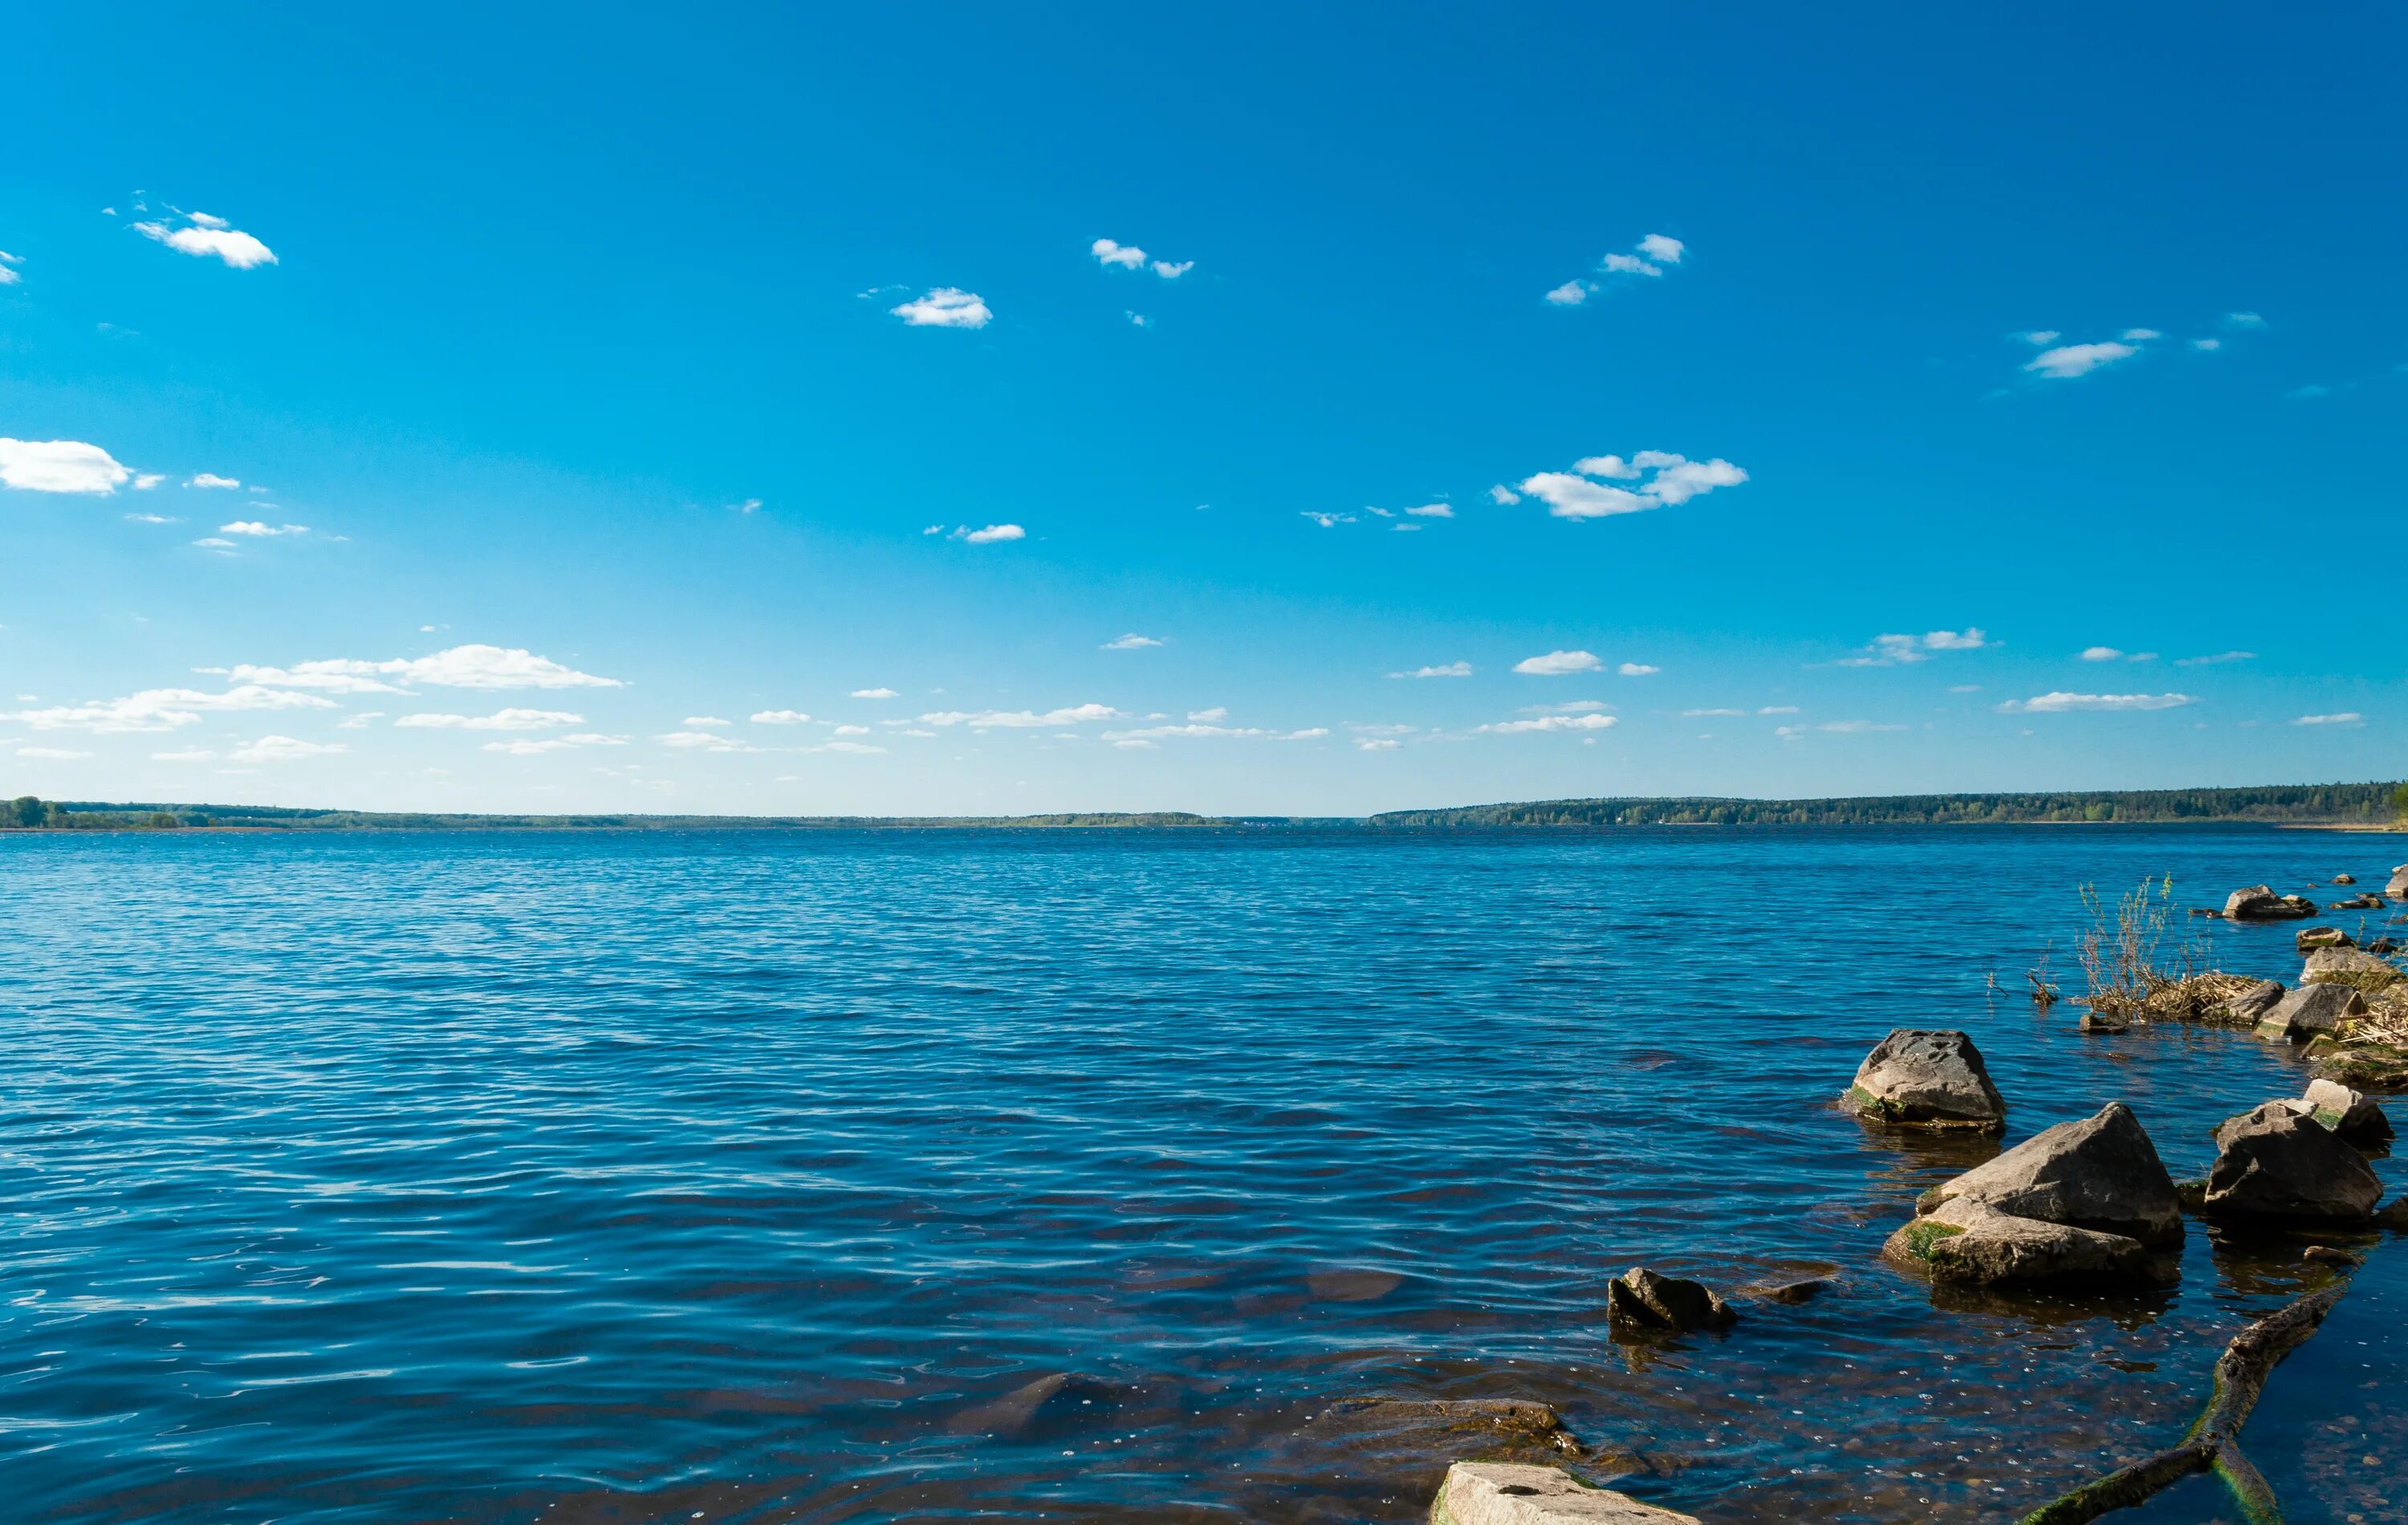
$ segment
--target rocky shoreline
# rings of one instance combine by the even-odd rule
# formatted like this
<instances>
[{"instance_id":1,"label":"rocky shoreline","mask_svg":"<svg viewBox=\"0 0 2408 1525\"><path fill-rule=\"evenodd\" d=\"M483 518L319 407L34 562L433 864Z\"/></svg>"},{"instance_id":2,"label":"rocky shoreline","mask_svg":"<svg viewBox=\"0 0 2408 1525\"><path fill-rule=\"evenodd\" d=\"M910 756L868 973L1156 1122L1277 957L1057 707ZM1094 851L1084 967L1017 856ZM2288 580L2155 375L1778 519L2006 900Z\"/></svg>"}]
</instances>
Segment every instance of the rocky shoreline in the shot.
<instances>
[{"instance_id":1,"label":"rocky shoreline","mask_svg":"<svg viewBox=\"0 0 2408 1525\"><path fill-rule=\"evenodd\" d=\"M2214 1470L2250 1518L2275 1518L2272 1490L2239 1448L2240 1430L2274 1364L2315 1331L2364 1256L2324 1236L2362 1244L2372 1229L2408 1234L2408 1197L2386 1204L2368 1154L2386 1152L2394 1129L2376 1093L2408 1090L2408 978L2399 937L2316 926L2294 934L2303 966L2293 986L2196 967L2195 948L2158 968L2165 923L2146 886L2109 918L2086 890L2100 930L2081 950L2089 984L2080 1030L2112 1035L2151 1022L2192 1022L2248 1029L2258 1041L2300 1050L2312 1074L2301 1095L2271 1099L2230 1115L2215 1130L2216 1158L2205 1180L2175 1181L2133 1108L2113 1100L2088 1117L2060 1121L1924 1193L1881 1250L1889 1267L1942 1288L2042 1288L2075 1299L2172 1285L2180 1276L2178 1253L2195 1218L2228 1238L2278 1244L2306 1237L2299 1260L2321 1280L2290 1306L2241 1331L2220 1359L2206 1409L2180 1443L2026 1513L2023 1525L2069 1525L2138 1504L2185 1476ZM1432 1525L1700 1525L1698 1518L1642 1502L1574 1475L1586 1450L1542 1403L1399 1401L1455 1455L1428 1510ZM1994 1137L2006 1131L2009 1107L1971 1035L1958 1029L1893 1030L1868 1053L1838 1103L1875 1130ZM1642 1344L1726 1329L1742 1316L1711 1288L1635 1267L1608 1287L1605 1318L1615 1341ZM2194 914L2243 924L2299 922L2320 914L2315 899L2259 885L2234 891L2221 907ZM2381 896L2358 891L2322 910L2375 911L2408 903L2408 865L2397 867ZM1821 1283L1773 1289L1752 1301L1776 1304L1811 1298ZM2034 1000L2044 1012L2060 998L2052 979L2033 971Z\"/></svg>"}]
</instances>

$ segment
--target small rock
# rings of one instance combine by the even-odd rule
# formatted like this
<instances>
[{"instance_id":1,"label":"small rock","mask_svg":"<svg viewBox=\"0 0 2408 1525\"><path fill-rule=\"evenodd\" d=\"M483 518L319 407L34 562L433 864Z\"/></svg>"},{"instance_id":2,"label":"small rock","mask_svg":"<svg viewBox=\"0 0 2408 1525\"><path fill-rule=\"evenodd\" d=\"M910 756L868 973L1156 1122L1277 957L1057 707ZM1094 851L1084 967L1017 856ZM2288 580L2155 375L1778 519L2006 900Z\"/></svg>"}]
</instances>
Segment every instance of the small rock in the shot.
<instances>
[{"instance_id":1,"label":"small rock","mask_svg":"<svg viewBox=\"0 0 2408 1525\"><path fill-rule=\"evenodd\" d=\"M1832 1285L1828 1279L1810 1278L1784 1284L1768 1288L1762 1294L1766 1301L1789 1305L1802 1304L1817 1297Z\"/></svg>"},{"instance_id":2,"label":"small rock","mask_svg":"<svg viewBox=\"0 0 2408 1525\"><path fill-rule=\"evenodd\" d=\"M2260 885L2234 891L2228 898L2223 914L2227 918L2239 921L2301 919L2315 914L2316 906L2300 896L2277 896L2268 885Z\"/></svg>"},{"instance_id":3,"label":"small rock","mask_svg":"<svg viewBox=\"0 0 2408 1525\"><path fill-rule=\"evenodd\" d=\"M1738 1317L1722 1298L1697 1281L1664 1276L1644 1268L1634 1268L1608 1285L1607 1316L1610 1328L1613 1332L1641 1336L1726 1328Z\"/></svg>"},{"instance_id":4,"label":"small rock","mask_svg":"<svg viewBox=\"0 0 2408 1525\"><path fill-rule=\"evenodd\" d=\"M1974 1200L2007 1215L2123 1235L2154 1248L2179 1244L2185 1235L2181 1209L2171 1177L2137 1117L2124 1103L2113 1102L2089 1118L2055 1125L1984 1164L1926 1192L1917 1202L1917 1212L1928 1216L1951 1200Z\"/></svg>"},{"instance_id":5,"label":"small rock","mask_svg":"<svg viewBox=\"0 0 2408 1525\"><path fill-rule=\"evenodd\" d=\"M2391 1138L2394 1130L2380 1104L2372 1097L2331 1080L2317 1079L2311 1082L2301 1101L2310 1118L2347 1141L2371 1143Z\"/></svg>"},{"instance_id":6,"label":"small rock","mask_svg":"<svg viewBox=\"0 0 2408 1525\"><path fill-rule=\"evenodd\" d=\"M2325 983L2302 985L2285 996L2266 1012L2255 1029L2257 1037L2270 1041L2300 1041L2334 1029L2344 1018L2363 1015L2367 1012L2364 1000L2356 989L2344 985Z\"/></svg>"},{"instance_id":7,"label":"small rock","mask_svg":"<svg viewBox=\"0 0 2408 1525\"><path fill-rule=\"evenodd\" d=\"M2391 937L2386 935L2373 938L2364 946L2364 951L2374 955L2387 957L2397 955L2401 950L2401 944Z\"/></svg>"},{"instance_id":8,"label":"small rock","mask_svg":"<svg viewBox=\"0 0 2408 1525\"><path fill-rule=\"evenodd\" d=\"M1468 1453L1500 1460L1533 1460L1555 1455L1580 1457L1584 1447L1563 1426L1559 1413L1549 1403L1532 1400L1498 1399L1445 1400L1369 1398L1333 1401L1305 1424L1306 1431L1322 1440L1373 1444L1383 1451L1461 1457Z\"/></svg>"},{"instance_id":9,"label":"small rock","mask_svg":"<svg viewBox=\"0 0 2408 1525\"><path fill-rule=\"evenodd\" d=\"M2345 872L2335 875L2331 881L2334 885L2351 885L2357 884L2354 875Z\"/></svg>"},{"instance_id":10,"label":"small rock","mask_svg":"<svg viewBox=\"0 0 2408 1525\"><path fill-rule=\"evenodd\" d=\"M2356 946L2353 940L2338 927L2316 927L2300 929L2295 935L2295 948L2303 956L2318 948Z\"/></svg>"},{"instance_id":11,"label":"small rock","mask_svg":"<svg viewBox=\"0 0 2408 1525\"><path fill-rule=\"evenodd\" d=\"M2220 1020L2237 1026L2255 1027L2286 994L2284 985L2275 981L2259 981L2222 1003L2216 1010Z\"/></svg>"},{"instance_id":12,"label":"small rock","mask_svg":"<svg viewBox=\"0 0 2408 1525\"><path fill-rule=\"evenodd\" d=\"M2380 909L2386 904L2381 897L2371 893L2361 893L2346 899L2332 902L2326 908L2330 911L2360 911Z\"/></svg>"},{"instance_id":13,"label":"small rock","mask_svg":"<svg viewBox=\"0 0 2408 1525\"><path fill-rule=\"evenodd\" d=\"M2211 1172L2205 1207L2208 1212L2278 1217L2362 1220L2372 1212L2382 1192L2380 1181L2357 1150L2285 1102L2270 1102L2225 1122L2215 1132L2219 1155Z\"/></svg>"},{"instance_id":14,"label":"small rock","mask_svg":"<svg viewBox=\"0 0 2408 1525\"><path fill-rule=\"evenodd\" d=\"M2198 1211L2203 1208L2208 1186L2206 1180L2186 1180L2175 1183L2176 1197L2181 1206L2186 1211Z\"/></svg>"},{"instance_id":15,"label":"small rock","mask_svg":"<svg viewBox=\"0 0 2408 1525\"><path fill-rule=\"evenodd\" d=\"M2311 1245L2302 1250L2301 1259L2303 1262L2327 1265L2344 1268L2354 1268L2364 1264L2362 1257L2335 1247L2323 1245Z\"/></svg>"},{"instance_id":16,"label":"small rock","mask_svg":"<svg viewBox=\"0 0 2408 1525\"><path fill-rule=\"evenodd\" d=\"M2093 1012L2086 1012L2079 1021L2078 1027L2080 1031L2109 1034L2119 1034L2128 1031L2130 1024L2127 1019L2105 1015Z\"/></svg>"},{"instance_id":17,"label":"small rock","mask_svg":"<svg viewBox=\"0 0 2408 1525\"><path fill-rule=\"evenodd\" d=\"M1976 1046L1966 1033L1956 1030L1895 1029L1869 1053L1842 1101L1863 1115L1880 1121L1929 1127L1996 1130L2003 1128L2005 1105Z\"/></svg>"},{"instance_id":18,"label":"small rock","mask_svg":"<svg viewBox=\"0 0 2408 1525\"><path fill-rule=\"evenodd\" d=\"M1652 1506L1616 1491L1586 1487L1557 1468L1494 1463L1458 1462L1450 1467L1427 1516L1431 1525L1700 1525L1696 1518Z\"/></svg>"}]
</instances>

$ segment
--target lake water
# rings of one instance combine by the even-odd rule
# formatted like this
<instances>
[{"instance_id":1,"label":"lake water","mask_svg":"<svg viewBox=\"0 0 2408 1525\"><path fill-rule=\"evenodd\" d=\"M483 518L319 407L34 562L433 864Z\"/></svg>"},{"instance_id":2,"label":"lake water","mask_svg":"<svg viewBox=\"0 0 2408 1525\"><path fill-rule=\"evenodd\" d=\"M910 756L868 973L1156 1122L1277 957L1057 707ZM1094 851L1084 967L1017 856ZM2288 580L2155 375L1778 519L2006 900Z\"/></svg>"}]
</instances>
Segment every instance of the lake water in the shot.
<instances>
[{"instance_id":1,"label":"lake water","mask_svg":"<svg viewBox=\"0 0 2408 1525\"><path fill-rule=\"evenodd\" d=\"M15 1518L48 1521L1419 1520L1443 1458L1335 1431L1314 1417L1340 1397L1537 1397L1629 1470L1619 1488L1715 1521L2005 1519L2186 1428L2224 1339L2315 1280L2292 1244L2251 1251L2192 1229L2172 1294L1944 1304L1875 1258L1918 1191L1981 1155L1881 1136L1831 1107L1866 1049L1894 1026L1968 1028L2012 1105L2010 1140L2124 1099L2179 1176L2204 1174L2216 1120L2304 1085L2300 1061L2243 1033L2174 1028L2088 1038L2019 993L2036 951L2079 926L2076 888L2172 875L2177 903L2210 904L2244 883L2298 890L2344 870L2379 886L2401 839L2256 829L1963 828L1392 837L1281 831L57 836L1 838L0 1442ZM2408 1519L2408 1243L2360 1237L2373 1257L2326 1329L2280 1370L2246 1436L2294 1522ZM1729 1288L1809 1273L1837 1285L1803 1306L1748 1303L1732 1331L1634 1352L1606 1339L1602 1284L1641 1262ZM2289 928L2193 925L2229 969L2295 978ZM2215 1484L2199 1480L2129 1518L2161 1525L2233 1517Z\"/></svg>"}]
</instances>

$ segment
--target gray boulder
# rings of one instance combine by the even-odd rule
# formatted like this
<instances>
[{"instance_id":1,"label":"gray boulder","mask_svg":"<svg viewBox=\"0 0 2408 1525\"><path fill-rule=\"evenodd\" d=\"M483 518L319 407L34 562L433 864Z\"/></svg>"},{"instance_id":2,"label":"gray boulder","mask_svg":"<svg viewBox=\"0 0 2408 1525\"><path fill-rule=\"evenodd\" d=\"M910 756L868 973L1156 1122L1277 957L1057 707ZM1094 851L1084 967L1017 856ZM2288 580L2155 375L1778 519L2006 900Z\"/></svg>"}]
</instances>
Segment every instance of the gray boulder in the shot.
<instances>
[{"instance_id":1,"label":"gray boulder","mask_svg":"<svg viewBox=\"0 0 2408 1525\"><path fill-rule=\"evenodd\" d=\"M1696 1518L1649 1505L1617 1491L1585 1486L1555 1467L1458 1461L1450 1467L1431 1505L1428 1525L1700 1525Z\"/></svg>"},{"instance_id":2,"label":"gray boulder","mask_svg":"<svg viewBox=\"0 0 2408 1525\"><path fill-rule=\"evenodd\" d=\"M2301 976L2301 983L2346 983L2365 988L2378 988L2400 978L2400 971L2384 957L2352 947L2329 947L2319 949L2307 955Z\"/></svg>"},{"instance_id":3,"label":"gray boulder","mask_svg":"<svg viewBox=\"0 0 2408 1525\"><path fill-rule=\"evenodd\" d=\"M1697 1281L1664 1276L1644 1268L1634 1268L1607 1286L1607 1315L1610 1331L1627 1335L1646 1336L1726 1328L1738 1317L1722 1298Z\"/></svg>"},{"instance_id":4,"label":"gray boulder","mask_svg":"<svg viewBox=\"0 0 2408 1525\"><path fill-rule=\"evenodd\" d=\"M2334 1029L2344 1018L2366 1014L2365 1001L2357 990L2346 985L2324 983L2300 985L2277 1001L2259 1021L2255 1030L2257 1036L2267 1041L2301 1041Z\"/></svg>"},{"instance_id":5,"label":"gray boulder","mask_svg":"<svg viewBox=\"0 0 2408 1525\"><path fill-rule=\"evenodd\" d=\"M2347 1141L2372 1143L2393 1137L2393 1129L2378 1101L2372 1097L2331 1080L2312 1080L2300 1102L2309 1117Z\"/></svg>"},{"instance_id":6,"label":"gray boulder","mask_svg":"<svg viewBox=\"0 0 2408 1525\"><path fill-rule=\"evenodd\" d=\"M1990 1161L1924 1193L1917 1204L1918 1214L1928 1216L1952 1201L1973 1201L2006 1215L2125 1236L2152 1248L2179 1244L2184 1237L2182 1212L2172 1181L2138 1118L2121 1102L2111 1103L2089 1118L2052 1126Z\"/></svg>"},{"instance_id":7,"label":"gray boulder","mask_svg":"<svg viewBox=\"0 0 2408 1525\"><path fill-rule=\"evenodd\" d=\"M1941 1284L1987 1284L2083 1279L2149 1283L2163 1280L2158 1257L2137 1238L2004 1214L1976 1200L1956 1198L1896 1230L1885 1246L1884 1255L1900 1266L1922 1271Z\"/></svg>"},{"instance_id":8,"label":"gray boulder","mask_svg":"<svg viewBox=\"0 0 2408 1525\"><path fill-rule=\"evenodd\" d=\"M2298 896L2277 896L2269 885L2259 885L2234 891L2229 896L2224 908L2225 917L2238 921L2301 919L2315 914L2315 903Z\"/></svg>"},{"instance_id":9,"label":"gray boulder","mask_svg":"<svg viewBox=\"0 0 2408 1525\"><path fill-rule=\"evenodd\" d=\"M2401 870L2396 870L2386 885L2385 893L2391 899L2408 900L2408 866L2403 866Z\"/></svg>"},{"instance_id":10,"label":"gray boulder","mask_svg":"<svg viewBox=\"0 0 2408 1525\"><path fill-rule=\"evenodd\" d=\"M1843 1101L1861 1115L1885 1122L1942 1128L1997 1130L2004 1128L2005 1105L1976 1046L1966 1033L1956 1030L1894 1029L1864 1059Z\"/></svg>"},{"instance_id":11,"label":"gray boulder","mask_svg":"<svg viewBox=\"0 0 2408 1525\"><path fill-rule=\"evenodd\" d=\"M2351 1221L2366 1219L2381 1196L2381 1183L2358 1151L2286 1102L2269 1102L2221 1125L2215 1134L2219 1154L2210 1174L2204 1207L2212 1214Z\"/></svg>"},{"instance_id":12,"label":"gray boulder","mask_svg":"<svg viewBox=\"0 0 2408 1525\"><path fill-rule=\"evenodd\" d=\"M2342 928L2331 927L2315 927L2301 929L2295 933L2295 949L2303 956L2316 949L2335 947L2355 947L2354 942Z\"/></svg>"},{"instance_id":13,"label":"gray boulder","mask_svg":"<svg viewBox=\"0 0 2408 1525\"><path fill-rule=\"evenodd\" d=\"M2286 994L2284 986L2275 981L2259 981L2224 1002L2216 1009L2219 1019L2230 1025L2255 1027Z\"/></svg>"}]
</instances>

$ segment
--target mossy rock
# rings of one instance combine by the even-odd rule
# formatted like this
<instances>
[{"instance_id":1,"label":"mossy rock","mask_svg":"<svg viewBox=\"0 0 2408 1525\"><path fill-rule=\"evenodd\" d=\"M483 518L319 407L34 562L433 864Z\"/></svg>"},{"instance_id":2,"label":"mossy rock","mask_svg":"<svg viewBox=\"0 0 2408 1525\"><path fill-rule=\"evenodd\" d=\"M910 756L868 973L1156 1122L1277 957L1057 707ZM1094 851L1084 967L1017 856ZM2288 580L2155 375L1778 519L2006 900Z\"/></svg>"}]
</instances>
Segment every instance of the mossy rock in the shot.
<instances>
[{"instance_id":1,"label":"mossy rock","mask_svg":"<svg viewBox=\"0 0 2408 1525\"><path fill-rule=\"evenodd\" d=\"M1902 1230L1900 1237L1902 1247L1916 1259L1929 1262L1934 1245L1944 1239L1961 1234L1965 1230L1956 1226L1924 1219L1914 1222Z\"/></svg>"},{"instance_id":2,"label":"mossy rock","mask_svg":"<svg viewBox=\"0 0 2408 1525\"><path fill-rule=\"evenodd\" d=\"M2408 1089L2408 1047L2373 1044L2344 1044L2322 1039L2311 1046L2311 1074L2363 1091L2397 1092Z\"/></svg>"}]
</instances>

